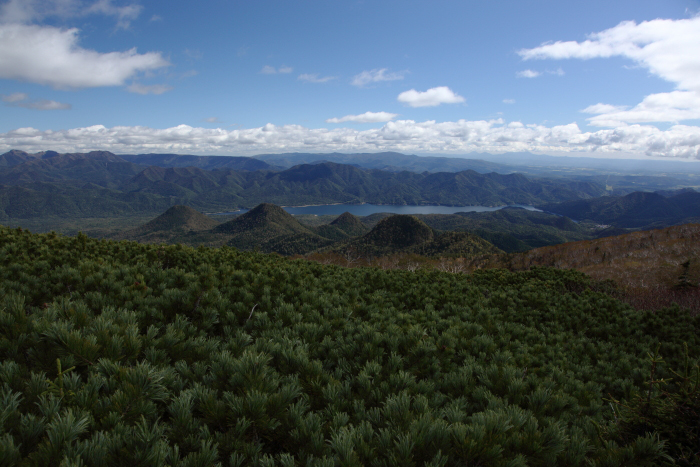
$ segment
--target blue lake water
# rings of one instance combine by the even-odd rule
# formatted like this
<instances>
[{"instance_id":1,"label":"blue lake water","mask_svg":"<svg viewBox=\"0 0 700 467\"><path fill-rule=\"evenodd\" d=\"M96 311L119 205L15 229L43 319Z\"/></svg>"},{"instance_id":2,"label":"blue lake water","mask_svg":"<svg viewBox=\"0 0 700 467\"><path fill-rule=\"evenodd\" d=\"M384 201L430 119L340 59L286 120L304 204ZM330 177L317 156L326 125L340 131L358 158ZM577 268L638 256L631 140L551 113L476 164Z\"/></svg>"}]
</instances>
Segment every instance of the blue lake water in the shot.
<instances>
[{"instance_id":1,"label":"blue lake water","mask_svg":"<svg viewBox=\"0 0 700 467\"><path fill-rule=\"evenodd\" d=\"M422 206L400 205L384 205L362 204L358 205L340 204L334 205L324 205L293 207L283 207L287 212L293 215L307 214L316 215L339 215L347 211L354 215L362 217L377 213L410 214L452 214L460 212L485 212L496 211L504 207L468 206L459 207L449 206L426 205ZM515 205L511 207L520 207L532 211L540 211L532 206L522 205ZM241 214L247 212L247 209L242 209L235 212L216 213L221 215L230 214Z\"/></svg>"}]
</instances>

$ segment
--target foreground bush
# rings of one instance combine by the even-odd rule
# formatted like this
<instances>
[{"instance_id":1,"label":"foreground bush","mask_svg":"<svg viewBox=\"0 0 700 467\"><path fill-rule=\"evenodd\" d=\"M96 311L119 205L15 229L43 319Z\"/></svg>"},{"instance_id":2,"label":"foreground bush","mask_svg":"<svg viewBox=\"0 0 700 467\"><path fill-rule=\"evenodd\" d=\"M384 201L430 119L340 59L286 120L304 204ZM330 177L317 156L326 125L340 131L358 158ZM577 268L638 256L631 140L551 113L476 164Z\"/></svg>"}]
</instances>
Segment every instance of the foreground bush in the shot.
<instances>
[{"instance_id":1,"label":"foreground bush","mask_svg":"<svg viewBox=\"0 0 700 467\"><path fill-rule=\"evenodd\" d=\"M676 307L653 312L639 311L594 289L582 273L542 269L519 273L495 270L467 275L428 271L386 271L364 268L348 269L223 248L216 250L91 240L83 235L71 238L0 228L0 465L333 466L393 466L656 465L672 461L673 446L685 442L663 427L677 419L636 423L634 403L652 381L674 377L670 369L690 368L685 355L698 355L699 319ZM647 356L657 348L666 365L655 365ZM623 418L621 404L632 407Z\"/></svg>"}]
</instances>

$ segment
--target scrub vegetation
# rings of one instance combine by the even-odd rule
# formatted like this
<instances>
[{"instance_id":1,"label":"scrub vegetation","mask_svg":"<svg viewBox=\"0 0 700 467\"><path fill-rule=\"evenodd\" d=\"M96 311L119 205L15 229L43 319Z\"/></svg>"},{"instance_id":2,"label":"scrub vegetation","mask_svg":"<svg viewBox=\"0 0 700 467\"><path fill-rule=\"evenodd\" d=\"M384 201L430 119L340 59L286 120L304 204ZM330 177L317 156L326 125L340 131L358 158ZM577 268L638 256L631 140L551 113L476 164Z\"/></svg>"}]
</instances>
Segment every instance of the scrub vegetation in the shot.
<instances>
[{"instance_id":1,"label":"scrub vegetation","mask_svg":"<svg viewBox=\"0 0 700 467\"><path fill-rule=\"evenodd\" d=\"M0 465L344 466L579 465L698 465L698 367L700 318L677 306L655 310L637 310L606 293L608 287L578 272L541 268L518 272L496 269L466 275L419 269L414 271L340 267L223 247L218 249L95 240L81 234L73 238L2 227L0 237Z\"/></svg>"}]
</instances>

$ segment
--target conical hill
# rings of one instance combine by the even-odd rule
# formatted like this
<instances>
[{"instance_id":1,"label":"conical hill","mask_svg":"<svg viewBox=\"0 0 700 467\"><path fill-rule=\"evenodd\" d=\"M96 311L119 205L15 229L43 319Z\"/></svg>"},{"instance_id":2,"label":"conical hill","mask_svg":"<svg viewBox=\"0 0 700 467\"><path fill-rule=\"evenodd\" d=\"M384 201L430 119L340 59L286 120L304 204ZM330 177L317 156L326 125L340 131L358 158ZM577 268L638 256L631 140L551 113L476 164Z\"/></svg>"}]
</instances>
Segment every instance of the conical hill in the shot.
<instances>
[{"instance_id":1,"label":"conical hill","mask_svg":"<svg viewBox=\"0 0 700 467\"><path fill-rule=\"evenodd\" d=\"M165 212L156 218L139 228L145 232L156 232L169 230L192 231L200 231L209 230L218 225L218 222L199 212L190 207L182 205L177 205L170 208Z\"/></svg>"},{"instance_id":2,"label":"conical hill","mask_svg":"<svg viewBox=\"0 0 700 467\"><path fill-rule=\"evenodd\" d=\"M171 207L158 217L139 227L114 234L109 237L118 240L128 239L146 243L165 242L169 243L182 241L193 236L210 230L218 225L217 221L187 206L177 205Z\"/></svg>"},{"instance_id":3,"label":"conical hill","mask_svg":"<svg viewBox=\"0 0 700 467\"><path fill-rule=\"evenodd\" d=\"M358 236L363 235L369 231L369 228L356 216L349 212L345 212L329 224L344 232L350 236Z\"/></svg>"},{"instance_id":4,"label":"conical hill","mask_svg":"<svg viewBox=\"0 0 700 467\"><path fill-rule=\"evenodd\" d=\"M258 249L263 252L279 252L283 254L303 254L328 245L331 241L321 237L308 228L299 223L295 218L280 207L273 204L264 203L259 205L250 211L238 217L215 228L212 232L230 236L227 245L242 249Z\"/></svg>"},{"instance_id":5,"label":"conical hill","mask_svg":"<svg viewBox=\"0 0 700 467\"><path fill-rule=\"evenodd\" d=\"M213 230L218 233L235 234L248 233L256 231L264 232L264 237L268 238L280 235L302 233L312 233L309 229L301 224L291 215L282 208L276 205L268 203L264 203L257 206L253 209L239 216L232 220L218 226Z\"/></svg>"},{"instance_id":6,"label":"conical hill","mask_svg":"<svg viewBox=\"0 0 700 467\"><path fill-rule=\"evenodd\" d=\"M424 243L433 240L434 236L433 230L420 220L413 216L407 215L395 215L382 220L368 233L362 237L362 243L379 247L400 250Z\"/></svg>"}]
</instances>

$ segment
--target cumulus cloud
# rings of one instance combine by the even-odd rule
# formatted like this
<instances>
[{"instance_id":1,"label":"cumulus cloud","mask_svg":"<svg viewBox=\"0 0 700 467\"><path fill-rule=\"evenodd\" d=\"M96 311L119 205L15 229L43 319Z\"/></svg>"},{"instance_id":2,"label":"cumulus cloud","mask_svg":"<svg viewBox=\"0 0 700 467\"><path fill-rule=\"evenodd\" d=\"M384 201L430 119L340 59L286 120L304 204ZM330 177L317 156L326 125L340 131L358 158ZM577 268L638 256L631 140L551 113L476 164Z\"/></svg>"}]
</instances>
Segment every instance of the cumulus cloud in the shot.
<instances>
[{"instance_id":1,"label":"cumulus cloud","mask_svg":"<svg viewBox=\"0 0 700 467\"><path fill-rule=\"evenodd\" d=\"M367 152L386 151L461 154L471 152L511 152L515 151L587 153L630 153L682 158L700 159L700 127L675 125L665 131L649 125L630 125L613 129L603 129L593 132L584 132L575 123L550 127L518 122L507 123L501 119L487 121L419 122L411 120L390 121L381 127L361 131L353 128L312 129L297 125L277 126L270 124L257 128L228 130L224 129L197 128L185 125L164 129L155 129L141 126L108 128L102 125L66 130L40 130L32 128L21 128L0 134L0 152L15 148L33 152L50 149L62 152L82 152L99 149L120 153L164 152L210 154L248 154L297 151L301 152L316 151Z\"/></svg>"},{"instance_id":2,"label":"cumulus cloud","mask_svg":"<svg viewBox=\"0 0 700 467\"><path fill-rule=\"evenodd\" d=\"M143 95L152 94L159 95L169 91L173 89L173 87L165 84L145 85L138 83L133 83L126 88L130 92L139 94Z\"/></svg>"},{"instance_id":3,"label":"cumulus cloud","mask_svg":"<svg viewBox=\"0 0 700 467\"><path fill-rule=\"evenodd\" d=\"M38 110L67 110L72 108L71 104L58 102L53 100L30 100L28 95L25 93L14 93L9 95L1 95L0 97L8 106L15 107L20 107Z\"/></svg>"},{"instance_id":4,"label":"cumulus cloud","mask_svg":"<svg viewBox=\"0 0 700 467\"><path fill-rule=\"evenodd\" d=\"M0 78L21 80L51 86L55 88L79 88L123 85L125 81L139 73L166 67L170 63L158 53L150 52L140 55L135 48L124 52L99 53L95 51L82 48L78 45L78 29L63 30L55 27L31 25L6 24L0 26Z\"/></svg>"},{"instance_id":5,"label":"cumulus cloud","mask_svg":"<svg viewBox=\"0 0 700 467\"><path fill-rule=\"evenodd\" d=\"M384 68L380 69L375 69L361 72L361 73L353 77L351 84L355 86L362 87L372 83L387 81L402 80L406 72L388 72L388 68Z\"/></svg>"},{"instance_id":6,"label":"cumulus cloud","mask_svg":"<svg viewBox=\"0 0 700 467\"><path fill-rule=\"evenodd\" d=\"M645 97L641 103L629 109L625 106L617 106L606 104L598 104L587 107L583 112L597 115L588 119L591 124L595 126L614 127L632 123L659 122L678 122L693 119L700 119L700 94L692 91L674 91L669 93L652 94Z\"/></svg>"},{"instance_id":7,"label":"cumulus cloud","mask_svg":"<svg viewBox=\"0 0 700 467\"><path fill-rule=\"evenodd\" d=\"M260 73L265 74L278 74L276 73L284 74L292 73L293 69L292 67L284 66L277 68L267 65L261 69Z\"/></svg>"},{"instance_id":8,"label":"cumulus cloud","mask_svg":"<svg viewBox=\"0 0 700 467\"><path fill-rule=\"evenodd\" d=\"M606 58L618 56L630 59L656 76L675 84L677 91L647 95L639 105L628 110L610 104L604 112L589 112L601 114L589 119L591 124L599 126L616 126L621 124L655 122L677 122L688 119L697 119L700 111L700 17L678 20L658 19L637 24L633 21L625 21L612 28L589 35L585 41L561 41L546 43L531 49L523 49L517 52L524 60L543 59L581 59Z\"/></svg>"},{"instance_id":9,"label":"cumulus cloud","mask_svg":"<svg viewBox=\"0 0 700 467\"><path fill-rule=\"evenodd\" d=\"M525 70L521 71L520 71L516 73L516 76L520 78L534 78L539 76L542 74L539 72L528 69Z\"/></svg>"},{"instance_id":10,"label":"cumulus cloud","mask_svg":"<svg viewBox=\"0 0 700 467\"><path fill-rule=\"evenodd\" d=\"M437 106L444 103L448 104L461 103L465 101L463 97L456 94L448 87L444 86L429 89L424 92L420 92L413 89L401 93L398 97L398 101L412 107L426 107Z\"/></svg>"},{"instance_id":11,"label":"cumulus cloud","mask_svg":"<svg viewBox=\"0 0 700 467\"><path fill-rule=\"evenodd\" d=\"M297 79L301 81L312 83L324 83L332 80L337 79L337 77L331 76L321 77L317 74L300 74Z\"/></svg>"},{"instance_id":12,"label":"cumulus cloud","mask_svg":"<svg viewBox=\"0 0 700 467\"><path fill-rule=\"evenodd\" d=\"M369 112L369 111L359 115L348 115L341 118L333 118L325 120L328 123L342 123L346 122L363 123L372 123L387 122L396 118L398 114L383 112Z\"/></svg>"}]
</instances>

